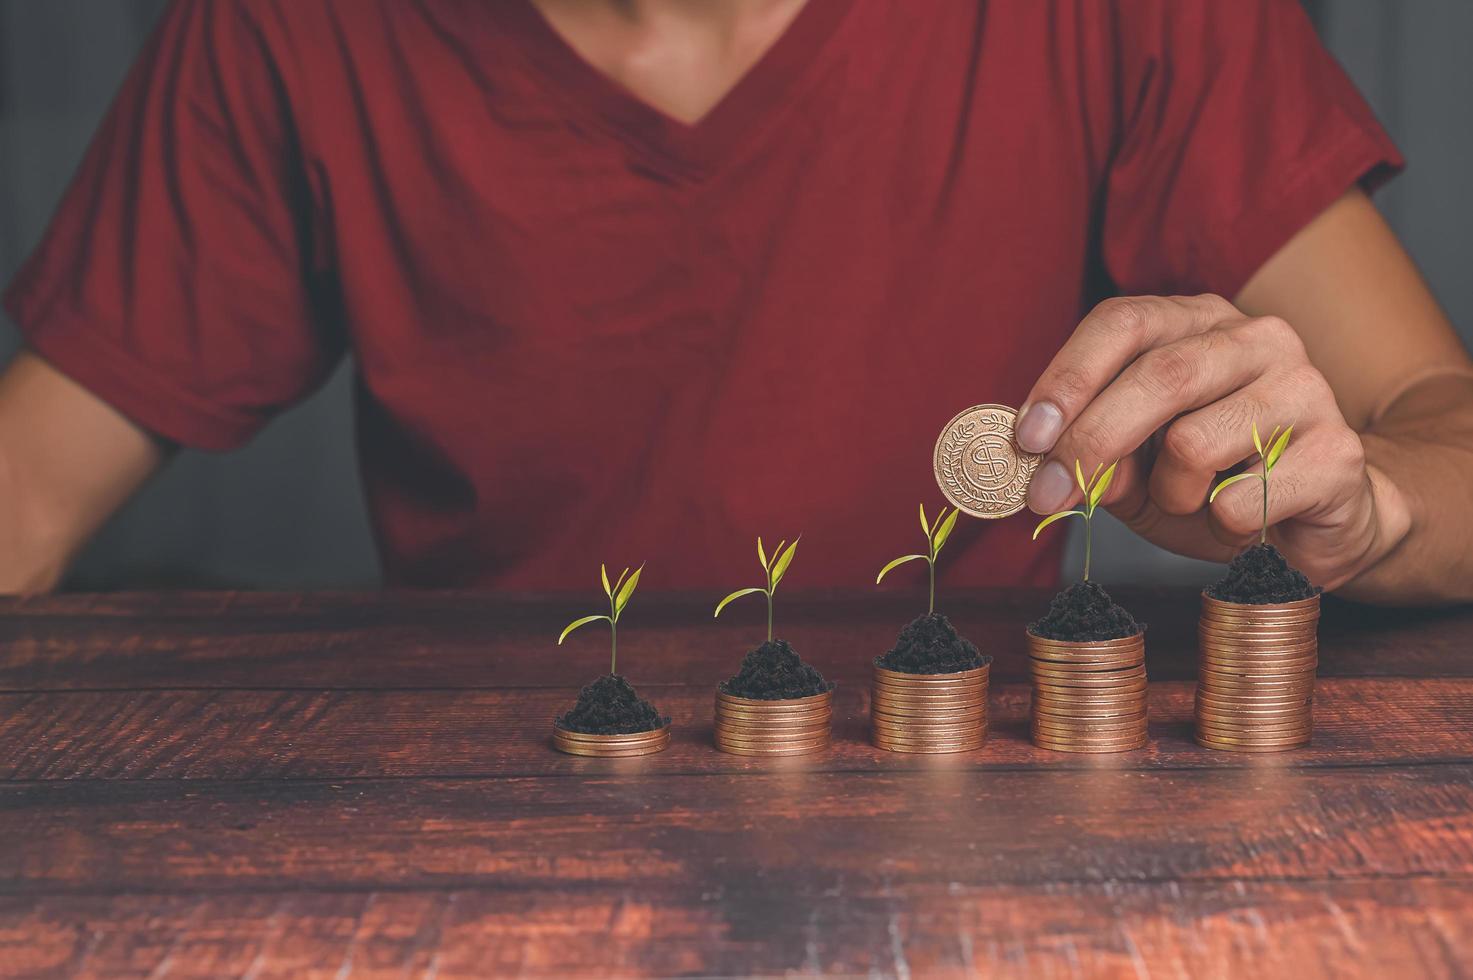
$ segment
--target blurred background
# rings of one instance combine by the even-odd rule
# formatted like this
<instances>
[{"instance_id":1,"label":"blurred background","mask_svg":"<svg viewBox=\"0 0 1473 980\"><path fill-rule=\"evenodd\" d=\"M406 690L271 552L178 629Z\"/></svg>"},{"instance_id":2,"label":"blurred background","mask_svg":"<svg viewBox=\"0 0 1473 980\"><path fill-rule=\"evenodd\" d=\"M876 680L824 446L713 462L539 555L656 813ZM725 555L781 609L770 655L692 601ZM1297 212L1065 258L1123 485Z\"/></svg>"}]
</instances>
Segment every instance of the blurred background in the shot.
<instances>
[{"instance_id":1,"label":"blurred background","mask_svg":"<svg viewBox=\"0 0 1473 980\"><path fill-rule=\"evenodd\" d=\"M249 448L226 456L184 453L107 527L79 561L68 586L89 589L171 586L346 587L376 584L378 570L354 460L348 364L320 393L270 426ZM1473 195L1467 186L1473 170L1473 66L1466 49L1473 34L1473 0L1304 0L1323 38L1358 84L1409 160L1408 171L1379 193L1376 201L1406 243L1466 340L1473 338ZM0 281L7 282L39 236L108 103L166 0L0 0ZM1167 555L1112 524L1098 531L1094 574L1107 582L1207 582L1217 568ZM0 360L19 343L13 325L0 320ZM1075 573L1082 560L1077 536L1065 563Z\"/></svg>"}]
</instances>

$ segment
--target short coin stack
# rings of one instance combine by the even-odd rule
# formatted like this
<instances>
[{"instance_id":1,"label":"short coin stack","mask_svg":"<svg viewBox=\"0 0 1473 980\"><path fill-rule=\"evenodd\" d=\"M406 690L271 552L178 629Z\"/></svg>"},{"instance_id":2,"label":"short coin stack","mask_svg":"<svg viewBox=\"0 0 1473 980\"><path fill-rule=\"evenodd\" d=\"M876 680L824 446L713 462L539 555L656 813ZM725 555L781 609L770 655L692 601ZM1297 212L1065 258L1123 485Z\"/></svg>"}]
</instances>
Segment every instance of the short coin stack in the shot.
<instances>
[{"instance_id":1,"label":"short coin stack","mask_svg":"<svg viewBox=\"0 0 1473 980\"><path fill-rule=\"evenodd\" d=\"M1065 641L1048 639L1027 633L1032 681L1032 741L1039 747L1065 752L1106 753L1143 748L1147 742L1147 706L1143 632L1124 638L1098 641Z\"/></svg>"},{"instance_id":2,"label":"short coin stack","mask_svg":"<svg viewBox=\"0 0 1473 980\"><path fill-rule=\"evenodd\" d=\"M1308 744L1312 734L1312 702L1317 662L1317 625L1320 609L1319 596L1291 603L1258 605L1223 602L1204 595L1199 628L1199 681L1196 696L1196 735L1198 743L1208 748L1247 752L1283 751Z\"/></svg>"},{"instance_id":3,"label":"short coin stack","mask_svg":"<svg viewBox=\"0 0 1473 980\"><path fill-rule=\"evenodd\" d=\"M671 725L667 723L657 729L629 734L590 734L575 732L554 725L554 747L563 752L575 755L599 757L628 757L654 754L669 747Z\"/></svg>"},{"instance_id":4,"label":"short coin stack","mask_svg":"<svg viewBox=\"0 0 1473 980\"><path fill-rule=\"evenodd\" d=\"M717 689L715 709L715 744L721 752L745 756L779 756L808 754L826 749L830 742L833 687L827 691L809 697L779 700L750 699L728 695Z\"/></svg>"},{"instance_id":5,"label":"short coin stack","mask_svg":"<svg viewBox=\"0 0 1473 980\"><path fill-rule=\"evenodd\" d=\"M871 720L873 745L890 751L912 753L945 753L970 751L981 747L986 734L989 664L977 668L946 674L912 674L875 667L872 688Z\"/></svg>"}]
</instances>

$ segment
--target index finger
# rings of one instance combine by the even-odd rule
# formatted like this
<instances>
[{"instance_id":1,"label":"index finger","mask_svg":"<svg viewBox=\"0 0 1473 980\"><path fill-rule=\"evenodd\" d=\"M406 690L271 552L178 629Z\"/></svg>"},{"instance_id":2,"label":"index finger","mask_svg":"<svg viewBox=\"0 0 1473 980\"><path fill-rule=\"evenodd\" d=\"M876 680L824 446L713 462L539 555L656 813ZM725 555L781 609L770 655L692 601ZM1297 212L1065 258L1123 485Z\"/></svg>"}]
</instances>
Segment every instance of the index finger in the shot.
<instances>
[{"instance_id":1,"label":"index finger","mask_svg":"<svg viewBox=\"0 0 1473 980\"><path fill-rule=\"evenodd\" d=\"M1079 324L1034 385L1022 408L1016 429L1017 442L1024 451L1041 454L1050 451L1061 434L1105 387L1139 355L1153 348L1205 330L1228 317L1239 315L1231 304L1214 294L1192 297L1123 297L1101 301Z\"/></svg>"}]
</instances>

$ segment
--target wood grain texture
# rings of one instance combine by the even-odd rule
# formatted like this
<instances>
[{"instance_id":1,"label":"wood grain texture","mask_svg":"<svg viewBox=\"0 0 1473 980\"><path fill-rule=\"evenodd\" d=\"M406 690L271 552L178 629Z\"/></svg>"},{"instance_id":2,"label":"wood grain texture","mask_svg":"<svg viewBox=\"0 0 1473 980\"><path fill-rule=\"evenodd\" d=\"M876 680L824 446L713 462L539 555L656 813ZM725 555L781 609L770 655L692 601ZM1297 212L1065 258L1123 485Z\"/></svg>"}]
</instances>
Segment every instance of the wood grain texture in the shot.
<instances>
[{"instance_id":1,"label":"wood grain texture","mask_svg":"<svg viewBox=\"0 0 1473 980\"><path fill-rule=\"evenodd\" d=\"M277 889L302 884L337 890L434 887L729 886L777 888L794 895L818 893L840 881L927 887L954 881L975 885L1251 877L1281 880L1371 874L1473 876L1473 764L1402 769L1163 771L769 773L688 775L326 782L60 781L0 788L0 839L26 842L0 854L0 893Z\"/></svg>"},{"instance_id":2,"label":"wood grain texture","mask_svg":"<svg viewBox=\"0 0 1473 980\"><path fill-rule=\"evenodd\" d=\"M624 770L645 773L736 773L765 771L771 764L712 751L712 689L651 685L643 690L673 722L672 748L655 756L619 763L560 755L549 750L551 719L572 705L577 692L570 689L479 690L218 690L70 691L0 695L0 779L273 779L596 774ZM1473 761L1473 679L1330 679L1318 682L1315 742L1290 756L1267 758L1210 751L1192 741L1193 684L1183 681L1154 682L1149 690L1153 742L1147 749L1101 760L1037 749L1028 739L1029 689L1017 683L992 688L990 740L980 751L933 759L886 753L868 744L869 689L846 684L835 691L835 743L826 753L788 760L787 767L809 771L1049 768L1053 769L1272 768Z\"/></svg>"},{"instance_id":3,"label":"wood grain texture","mask_svg":"<svg viewBox=\"0 0 1473 980\"><path fill-rule=\"evenodd\" d=\"M553 977L811 975L890 977L1185 977L1228 980L1244 977L1453 977L1461 975L1473 936L1467 909L1473 902L1473 883L1433 877L1281 883L1236 879L1189 883L1119 882L1039 886L951 887L913 894L840 885L822 894L773 904L770 891L714 890L652 897L627 889L587 889L574 894L491 890L433 890L418 892L319 892L51 897L33 901L0 899L0 959L12 974L36 976L296 978L306 976L434 977L545 976Z\"/></svg>"},{"instance_id":4,"label":"wood grain texture","mask_svg":"<svg viewBox=\"0 0 1473 980\"><path fill-rule=\"evenodd\" d=\"M556 634L570 619L587 612L587 596L534 601L461 594L321 594L187 593L0 600L0 691L141 688L442 688L571 686L596 676L606 659L607 647L591 633L556 648ZM1473 611L1379 611L1326 600L1321 629L1321 676L1473 676ZM734 673L744 653L762 639L761 608L712 620L714 597L642 595L621 623L621 665L635 683L714 683ZM809 597L786 595L779 629L824 675L842 683L868 683L870 661L891 646L900 628L918 613L916 597L908 595ZM1033 589L990 593L985 597L944 597L940 604L960 631L994 659L993 682L1027 681L1024 629L1047 609L1048 594ZM1148 625L1147 664L1153 679L1195 678L1197 595L1120 589L1120 598Z\"/></svg>"},{"instance_id":5,"label":"wood grain texture","mask_svg":"<svg viewBox=\"0 0 1473 980\"><path fill-rule=\"evenodd\" d=\"M1462 976L1473 970L1473 611L1391 613L1326 602L1314 745L1275 757L1207 752L1190 742L1196 596L1121 592L1147 622L1154 744L1147 751L1097 758L1042 752L1027 742L1022 627L1047 605L1039 591L946 601L958 626L994 656L993 733L984 750L955 757L892 756L866 744L869 662L915 612L915 594L787 598L784 630L807 657L838 682L834 749L820 757L767 761L722 756L710 747L712 684L730 673L761 627L739 618L712 623L707 598L643 596L621 635L621 660L637 685L676 721L673 748L643 760L577 760L551 751L547 726L604 663L600 642L554 647L556 629L583 608L578 600L456 595L139 595L0 601L0 842L0 976L558 976L808 974L891 976Z\"/></svg>"}]
</instances>

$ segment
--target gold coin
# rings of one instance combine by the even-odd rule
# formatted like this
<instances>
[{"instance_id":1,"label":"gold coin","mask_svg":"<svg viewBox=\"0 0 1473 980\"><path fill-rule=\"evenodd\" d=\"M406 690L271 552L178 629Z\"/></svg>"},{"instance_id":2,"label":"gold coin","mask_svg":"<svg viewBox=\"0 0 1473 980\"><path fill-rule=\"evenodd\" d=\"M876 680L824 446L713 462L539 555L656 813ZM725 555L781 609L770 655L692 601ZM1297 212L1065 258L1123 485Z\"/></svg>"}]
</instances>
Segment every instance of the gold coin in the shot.
<instances>
[{"instance_id":1,"label":"gold coin","mask_svg":"<svg viewBox=\"0 0 1473 980\"><path fill-rule=\"evenodd\" d=\"M1272 673L1249 670L1224 669L1217 665L1200 664L1198 672L1199 684L1209 687L1220 684L1227 687L1274 689L1288 690L1293 689L1312 689L1315 679L1315 671L1310 668L1302 668L1280 673Z\"/></svg>"},{"instance_id":2,"label":"gold coin","mask_svg":"<svg viewBox=\"0 0 1473 980\"><path fill-rule=\"evenodd\" d=\"M1144 690L1116 697L1109 697L1094 695L1086 699L1063 697L1047 692L1036 692L1032 702L1035 710L1063 712L1121 712L1137 710L1146 711L1147 701Z\"/></svg>"},{"instance_id":3,"label":"gold coin","mask_svg":"<svg viewBox=\"0 0 1473 980\"><path fill-rule=\"evenodd\" d=\"M1144 664L1120 669L1085 671L1045 669L1034 663L1029 669L1032 677L1051 683L1073 686L1109 685L1114 682L1124 681L1146 676Z\"/></svg>"},{"instance_id":4,"label":"gold coin","mask_svg":"<svg viewBox=\"0 0 1473 980\"><path fill-rule=\"evenodd\" d=\"M600 734L577 732L554 724L554 736L567 741L582 741L609 746L616 743L629 744L667 739L670 733L668 723L658 728L639 732L614 734Z\"/></svg>"},{"instance_id":5,"label":"gold coin","mask_svg":"<svg viewBox=\"0 0 1473 980\"><path fill-rule=\"evenodd\" d=\"M985 699L987 689L978 687L960 688L948 691L919 691L876 685L871 690L873 700L890 699L901 701L912 701L918 703L945 703L949 701L973 701Z\"/></svg>"},{"instance_id":6,"label":"gold coin","mask_svg":"<svg viewBox=\"0 0 1473 980\"><path fill-rule=\"evenodd\" d=\"M1131 660L1106 663L1093 663L1087 664L1031 659L1029 663L1029 670L1042 673L1075 676L1105 676L1123 671L1144 669L1144 659L1138 656Z\"/></svg>"},{"instance_id":7,"label":"gold coin","mask_svg":"<svg viewBox=\"0 0 1473 980\"><path fill-rule=\"evenodd\" d=\"M893 736L908 738L939 738L971 736L979 733L986 727L982 722L959 725L921 727L899 726L880 724L873 725L872 730Z\"/></svg>"},{"instance_id":8,"label":"gold coin","mask_svg":"<svg viewBox=\"0 0 1473 980\"><path fill-rule=\"evenodd\" d=\"M1198 712L1196 719L1198 729L1214 729L1223 734L1243 736L1285 736L1297 731L1307 731L1313 727L1312 716L1307 713L1277 717L1248 718L1207 714Z\"/></svg>"},{"instance_id":9,"label":"gold coin","mask_svg":"<svg viewBox=\"0 0 1473 980\"><path fill-rule=\"evenodd\" d=\"M1097 721L1143 719L1149 714L1144 704L1125 708L1081 708L1074 706L1062 708L1049 704L1034 704L1033 716L1070 721Z\"/></svg>"},{"instance_id":10,"label":"gold coin","mask_svg":"<svg viewBox=\"0 0 1473 980\"><path fill-rule=\"evenodd\" d=\"M1312 723L1312 712L1302 709L1277 712L1250 713L1218 711L1199 706L1194 714L1198 722L1222 727L1264 728L1306 726Z\"/></svg>"},{"instance_id":11,"label":"gold coin","mask_svg":"<svg viewBox=\"0 0 1473 980\"><path fill-rule=\"evenodd\" d=\"M907 687L916 686L964 684L982 685L986 683L990 668L990 664L975 668L950 673L916 674L890 670L876 666L874 670L874 682Z\"/></svg>"},{"instance_id":12,"label":"gold coin","mask_svg":"<svg viewBox=\"0 0 1473 980\"><path fill-rule=\"evenodd\" d=\"M727 707L717 707L715 717L743 725L815 725L835 717L833 711L825 708L819 712L792 712L785 715L775 715L771 712L735 712Z\"/></svg>"},{"instance_id":13,"label":"gold coin","mask_svg":"<svg viewBox=\"0 0 1473 980\"><path fill-rule=\"evenodd\" d=\"M984 734L983 729L973 729L933 735L919 735L912 733L876 730L871 733L875 740L898 744L956 744L970 742L980 742Z\"/></svg>"},{"instance_id":14,"label":"gold coin","mask_svg":"<svg viewBox=\"0 0 1473 980\"><path fill-rule=\"evenodd\" d=\"M974 752L983 746L979 740L976 744L968 743L957 746L883 746L875 742L876 749L883 749L887 752L897 752L915 756L934 756L955 755L960 752Z\"/></svg>"},{"instance_id":15,"label":"gold coin","mask_svg":"<svg viewBox=\"0 0 1473 980\"><path fill-rule=\"evenodd\" d=\"M1099 653L1119 652L1130 649L1143 648L1144 642L1144 630L1139 630L1135 633L1120 637L1094 640L1084 640L1062 639L1044 636L1030 630L1025 630L1025 636L1030 647L1055 649L1066 652Z\"/></svg>"},{"instance_id":16,"label":"gold coin","mask_svg":"<svg viewBox=\"0 0 1473 980\"><path fill-rule=\"evenodd\" d=\"M728 739L714 739L716 746L723 751L741 752L792 751L811 751L815 749L827 747L832 741L827 736L815 739L807 739L800 741L784 740L754 741L736 741Z\"/></svg>"},{"instance_id":17,"label":"gold coin","mask_svg":"<svg viewBox=\"0 0 1473 980\"><path fill-rule=\"evenodd\" d=\"M1271 678L1304 674L1312 674L1317 668L1317 660L1313 658L1307 660L1270 663L1246 664L1240 661L1231 661L1218 658L1204 656L1199 659L1199 670L1205 668L1220 673L1228 673L1246 677Z\"/></svg>"},{"instance_id":18,"label":"gold coin","mask_svg":"<svg viewBox=\"0 0 1473 980\"><path fill-rule=\"evenodd\" d=\"M718 745L718 749L725 754L748 757L771 757L798 756L816 754L829 749L829 742L815 747L785 748L763 748L757 749Z\"/></svg>"},{"instance_id":19,"label":"gold coin","mask_svg":"<svg viewBox=\"0 0 1473 980\"><path fill-rule=\"evenodd\" d=\"M1297 608L1264 606L1241 606L1236 608L1206 608L1201 616L1202 620L1261 623L1298 622L1314 622L1321 616L1318 606L1306 606Z\"/></svg>"},{"instance_id":20,"label":"gold coin","mask_svg":"<svg viewBox=\"0 0 1473 980\"><path fill-rule=\"evenodd\" d=\"M1007 517L1024 509L1029 484L1041 460L1040 456L1022 451L1015 442L1016 410L1002 405L986 404L970 408L958 414L945 426L937 440L933 456L934 472L939 487L949 502L971 516L990 519Z\"/></svg>"},{"instance_id":21,"label":"gold coin","mask_svg":"<svg viewBox=\"0 0 1473 980\"><path fill-rule=\"evenodd\" d=\"M1229 690L1199 686L1195 694L1198 701L1205 700L1222 706L1250 708L1259 708L1295 705L1308 705L1312 699L1312 692L1308 690L1273 691Z\"/></svg>"},{"instance_id":22,"label":"gold coin","mask_svg":"<svg viewBox=\"0 0 1473 980\"><path fill-rule=\"evenodd\" d=\"M1147 687L1146 679L1142 678L1137 681L1116 685L1073 686L1057 684L1035 680L1033 688L1036 693L1057 700L1081 703L1093 703L1130 697L1143 697Z\"/></svg>"},{"instance_id":23,"label":"gold coin","mask_svg":"<svg viewBox=\"0 0 1473 980\"><path fill-rule=\"evenodd\" d=\"M1249 738L1226 736L1211 732L1199 732L1195 735L1198 743L1215 748L1245 749L1254 748L1268 748L1289 749L1309 744L1312 738L1311 734L1301 734L1281 739Z\"/></svg>"},{"instance_id":24,"label":"gold coin","mask_svg":"<svg viewBox=\"0 0 1473 980\"><path fill-rule=\"evenodd\" d=\"M1254 720L1301 719L1311 717L1312 710L1308 705L1302 703L1279 707L1245 709L1238 706L1225 707L1208 702L1199 701L1195 707L1195 713L1198 718L1209 717L1244 723L1249 723Z\"/></svg>"},{"instance_id":25,"label":"gold coin","mask_svg":"<svg viewBox=\"0 0 1473 980\"><path fill-rule=\"evenodd\" d=\"M1121 739L1146 732L1148 725L1146 719L1138 719L1109 730L1096 730L1065 725L1046 719L1034 719L1030 725L1032 731L1036 733L1043 732L1047 737L1059 739L1100 739L1104 740Z\"/></svg>"},{"instance_id":26,"label":"gold coin","mask_svg":"<svg viewBox=\"0 0 1473 980\"><path fill-rule=\"evenodd\" d=\"M768 741L775 741L781 738L808 738L828 734L830 725L808 725L802 728L743 728L738 725L723 725L717 722L715 731L717 738L763 738Z\"/></svg>"},{"instance_id":27,"label":"gold coin","mask_svg":"<svg viewBox=\"0 0 1473 980\"><path fill-rule=\"evenodd\" d=\"M1051 740L1035 735L1032 740L1035 746L1053 751L1092 754L1106 754L1137 750L1148 746L1148 737L1143 735L1138 739L1120 743L1103 743L1095 741L1074 742Z\"/></svg>"},{"instance_id":28,"label":"gold coin","mask_svg":"<svg viewBox=\"0 0 1473 980\"><path fill-rule=\"evenodd\" d=\"M954 742L903 742L888 740L877 737L871 742L875 747L892 752L922 754L938 754L964 752L980 749L986 741L980 736L973 739Z\"/></svg>"},{"instance_id":29,"label":"gold coin","mask_svg":"<svg viewBox=\"0 0 1473 980\"><path fill-rule=\"evenodd\" d=\"M874 716L871 721L872 727L895 731L932 731L978 729L986 726L988 720L986 716L977 716L969 718L934 720L900 719L884 716Z\"/></svg>"},{"instance_id":30,"label":"gold coin","mask_svg":"<svg viewBox=\"0 0 1473 980\"><path fill-rule=\"evenodd\" d=\"M1289 634L1269 636L1240 635L1202 627L1197 631L1199 645L1207 645L1242 650L1248 653L1270 654L1279 650L1291 650L1318 649L1318 638L1312 634L1307 636Z\"/></svg>"},{"instance_id":31,"label":"gold coin","mask_svg":"<svg viewBox=\"0 0 1473 980\"><path fill-rule=\"evenodd\" d=\"M1208 683L1220 680L1226 683L1245 682L1270 686L1312 685L1316 678L1317 665L1305 665L1282 672L1275 672L1254 667L1232 666L1198 660L1198 683Z\"/></svg>"},{"instance_id":32,"label":"gold coin","mask_svg":"<svg viewBox=\"0 0 1473 980\"><path fill-rule=\"evenodd\" d=\"M571 732L554 726L553 744L556 749L564 753L583 756L612 758L648 755L662 751L668 747L670 740L670 726L666 725L651 732L634 733L625 735L593 735Z\"/></svg>"},{"instance_id":33,"label":"gold coin","mask_svg":"<svg viewBox=\"0 0 1473 980\"><path fill-rule=\"evenodd\" d=\"M1215 740L1209 735L1197 735L1196 742L1205 749L1213 749L1219 752L1256 752L1260 753L1281 752L1287 752L1291 749L1301 749L1309 744L1308 737L1303 741L1297 741L1276 746L1262 746L1262 744L1249 744Z\"/></svg>"},{"instance_id":34,"label":"gold coin","mask_svg":"<svg viewBox=\"0 0 1473 980\"><path fill-rule=\"evenodd\" d=\"M901 695L876 690L872 693L871 702L873 706L892 705L910 708L941 710L970 708L987 705L988 699L983 691L965 695L932 696L928 695Z\"/></svg>"}]
</instances>

